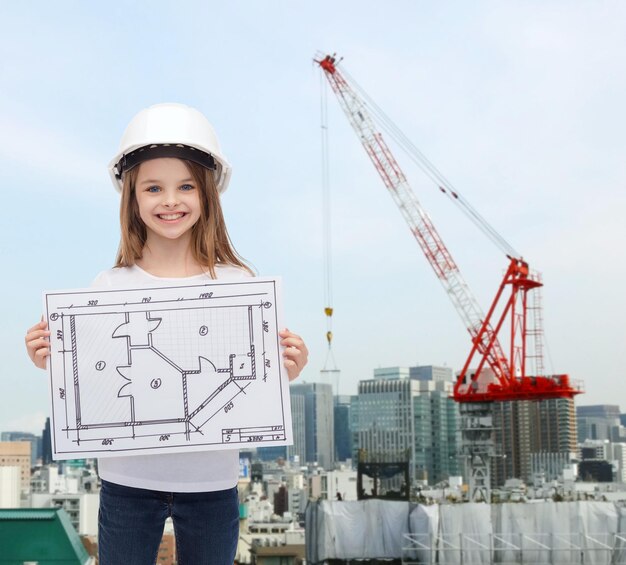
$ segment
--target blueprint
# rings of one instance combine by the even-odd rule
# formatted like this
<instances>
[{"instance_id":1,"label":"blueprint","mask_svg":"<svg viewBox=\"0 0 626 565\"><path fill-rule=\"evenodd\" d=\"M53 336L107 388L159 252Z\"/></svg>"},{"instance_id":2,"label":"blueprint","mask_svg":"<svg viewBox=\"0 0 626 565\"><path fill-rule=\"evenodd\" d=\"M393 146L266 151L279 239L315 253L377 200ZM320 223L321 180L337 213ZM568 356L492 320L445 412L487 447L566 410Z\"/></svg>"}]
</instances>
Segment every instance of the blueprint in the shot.
<instances>
[{"instance_id":1,"label":"blueprint","mask_svg":"<svg viewBox=\"0 0 626 565\"><path fill-rule=\"evenodd\" d=\"M292 440L288 379L282 363L278 332L282 327L280 303L280 279L250 278L243 281L211 281L202 284L148 288L85 289L44 293L44 306L51 336L51 354L48 363L52 404L51 420L54 459L65 459L280 445L290 445Z\"/></svg>"}]
</instances>

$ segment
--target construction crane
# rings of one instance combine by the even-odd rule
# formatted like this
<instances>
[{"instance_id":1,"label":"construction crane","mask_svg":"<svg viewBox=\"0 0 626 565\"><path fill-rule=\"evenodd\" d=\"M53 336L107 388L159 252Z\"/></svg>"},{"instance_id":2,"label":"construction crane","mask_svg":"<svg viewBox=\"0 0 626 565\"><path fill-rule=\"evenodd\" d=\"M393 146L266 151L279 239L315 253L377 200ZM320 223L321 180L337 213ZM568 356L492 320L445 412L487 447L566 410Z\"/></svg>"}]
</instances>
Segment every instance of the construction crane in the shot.
<instances>
[{"instance_id":1,"label":"construction crane","mask_svg":"<svg viewBox=\"0 0 626 565\"><path fill-rule=\"evenodd\" d=\"M489 458L494 454L491 436L491 403L498 401L538 400L573 397L583 391L571 384L568 375L527 375L527 360L531 357L527 348L527 336L535 336L535 342L540 342L541 328L531 326L529 292L541 288L542 282L531 271L527 262L470 205L384 114L339 64L335 54L318 56L314 59L323 72L361 143L462 320L471 338L471 350L454 386L453 398L460 403L464 448L470 464L470 499L489 500ZM485 316L470 290L437 230L415 195L406 177L373 120L370 110L375 111L382 126L402 146L442 192L463 210L468 216L508 257L508 266L494 299ZM540 358L536 365L542 369L540 345L535 345L535 357ZM500 337L508 333L508 351L501 344Z\"/></svg>"}]
</instances>

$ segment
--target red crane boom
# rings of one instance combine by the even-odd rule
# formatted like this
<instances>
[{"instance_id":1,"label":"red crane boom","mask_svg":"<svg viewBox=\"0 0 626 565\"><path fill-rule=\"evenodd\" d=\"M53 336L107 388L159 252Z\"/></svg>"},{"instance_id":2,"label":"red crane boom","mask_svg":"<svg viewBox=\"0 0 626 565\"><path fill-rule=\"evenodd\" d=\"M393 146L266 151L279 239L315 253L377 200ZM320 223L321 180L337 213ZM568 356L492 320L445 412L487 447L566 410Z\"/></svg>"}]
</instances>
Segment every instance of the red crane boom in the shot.
<instances>
[{"instance_id":1,"label":"red crane boom","mask_svg":"<svg viewBox=\"0 0 626 565\"><path fill-rule=\"evenodd\" d=\"M315 61L323 71L338 99L341 107L430 264L460 316L471 337L472 349L454 387L454 399L460 402L488 402L504 400L537 399L572 397L582 391L571 386L568 375L534 376L526 376L527 304L527 291L543 286L541 282L530 274L528 264L519 257L508 253L509 266L486 316L484 315L435 227L417 199L406 177L380 133L376 128L365 103L338 68L335 56L327 55ZM510 351L507 357L498 338L508 326ZM454 191L448 191L454 199L459 197ZM475 370L470 368L471 363L477 363ZM487 226L486 231L496 233Z\"/></svg>"}]
</instances>

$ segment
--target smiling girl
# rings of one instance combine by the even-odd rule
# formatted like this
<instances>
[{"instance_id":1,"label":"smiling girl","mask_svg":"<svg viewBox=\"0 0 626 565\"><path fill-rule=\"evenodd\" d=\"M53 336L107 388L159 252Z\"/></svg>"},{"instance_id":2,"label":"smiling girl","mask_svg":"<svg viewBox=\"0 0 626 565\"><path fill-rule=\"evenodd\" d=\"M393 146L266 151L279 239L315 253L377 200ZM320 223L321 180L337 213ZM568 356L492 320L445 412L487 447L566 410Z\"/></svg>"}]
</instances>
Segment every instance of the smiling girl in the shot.
<instances>
[{"instance_id":1,"label":"smiling girl","mask_svg":"<svg viewBox=\"0 0 626 565\"><path fill-rule=\"evenodd\" d=\"M93 287L131 287L178 283L185 284L208 278L233 280L253 276L252 272L235 250L227 233L219 196L227 189L231 170L222 153L213 128L199 111L181 104L159 104L143 110L133 118L123 135L119 151L110 164L110 171L114 185L121 194L120 220L121 238L115 267L98 275ZM99 561L101 565L151 565L155 563L166 517L171 517L174 525L179 565L232 565L237 547L239 518L237 488L239 462L237 450L214 451L102 458L98 462L102 482L99 517ZM296 379L307 361L308 353L304 340L286 329L280 332L285 367L290 380ZM44 368L51 349L46 322L40 322L28 330L25 341L29 356L37 367Z\"/></svg>"}]
</instances>

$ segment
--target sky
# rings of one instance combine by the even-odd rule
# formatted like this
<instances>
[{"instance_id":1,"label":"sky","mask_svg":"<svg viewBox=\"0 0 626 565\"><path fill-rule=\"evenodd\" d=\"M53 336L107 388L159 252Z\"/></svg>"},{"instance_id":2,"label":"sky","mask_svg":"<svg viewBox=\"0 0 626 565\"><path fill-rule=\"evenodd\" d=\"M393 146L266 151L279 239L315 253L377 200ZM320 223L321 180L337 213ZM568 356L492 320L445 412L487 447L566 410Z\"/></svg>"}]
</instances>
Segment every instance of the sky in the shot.
<instances>
[{"instance_id":1,"label":"sky","mask_svg":"<svg viewBox=\"0 0 626 565\"><path fill-rule=\"evenodd\" d=\"M47 374L31 365L25 351L24 334L42 315L42 291L86 287L99 272L112 266L119 239L118 202L106 169L129 119L141 109L157 102L180 102L199 108L213 124L233 169L232 182L222 199L227 225L237 250L263 275L283 276L286 324L305 338L311 355L301 379L321 381L326 359L320 112L322 85L314 54L336 52L352 77L488 221L542 276L547 369L583 381L586 392L578 404L618 403L626 411L625 253L626 169L626 33L626 4L619 1L423 1L363 2L212 1L92 3L64 1L3 3L0 9L0 190L6 201L0 247L2 298L0 336L0 430L41 431L48 408ZM371 378L374 368L435 364L460 369L471 346L465 329L330 91L328 101L332 252L333 355L340 375L332 380L337 393L354 395L359 380ZM398 149L396 156L481 306L487 310L508 261Z\"/></svg>"}]
</instances>

